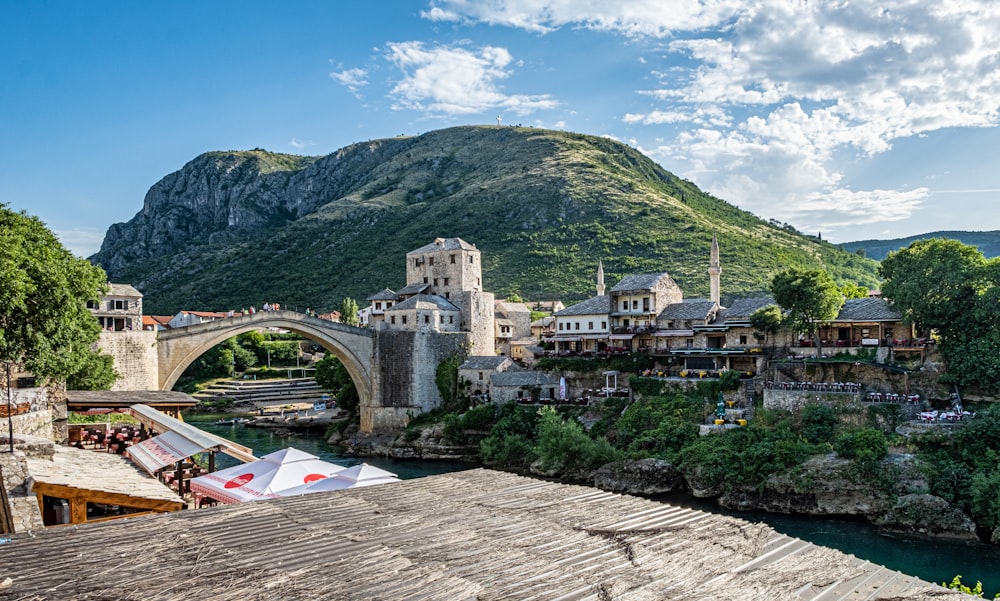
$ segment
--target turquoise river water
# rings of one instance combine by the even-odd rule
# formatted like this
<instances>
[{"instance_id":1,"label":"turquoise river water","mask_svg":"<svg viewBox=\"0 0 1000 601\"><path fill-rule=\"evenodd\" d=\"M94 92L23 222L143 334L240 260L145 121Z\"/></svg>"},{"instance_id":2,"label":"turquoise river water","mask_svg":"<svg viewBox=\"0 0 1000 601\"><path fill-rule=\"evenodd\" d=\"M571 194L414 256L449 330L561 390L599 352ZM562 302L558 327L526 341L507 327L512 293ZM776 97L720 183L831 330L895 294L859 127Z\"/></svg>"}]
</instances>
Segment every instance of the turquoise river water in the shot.
<instances>
[{"instance_id":1,"label":"turquoise river water","mask_svg":"<svg viewBox=\"0 0 1000 601\"><path fill-rule=\"evenodd\" d=\"M902 572L933 582L950 581L956 575L962 575L964 584L974 585L977 580L983 583L987 599L1000 592L1000 547L981 543L969 544L941 540L883 535L865 521L812 517L754 512L728 512L711 502L704 502L688 497L670 495L657 499L674 504L693 507L706 511L731 515L754 522L764 522L779 532L818 544L837 549ZM289 437L278 436L269 430L232 425L217 425L218 416L186 416L188 423L252 448L258 457L290 446L318 456L325 460L347 466L365 462L397 474L402 480L468 469L475 466L469 463L442 461L412 461L369 457L360 459L343 455L338 448L327 444L321 436L300 435ZM219 467L231 466L236 461L222 455L219 460Z\"/></svg>"}]
</instances>

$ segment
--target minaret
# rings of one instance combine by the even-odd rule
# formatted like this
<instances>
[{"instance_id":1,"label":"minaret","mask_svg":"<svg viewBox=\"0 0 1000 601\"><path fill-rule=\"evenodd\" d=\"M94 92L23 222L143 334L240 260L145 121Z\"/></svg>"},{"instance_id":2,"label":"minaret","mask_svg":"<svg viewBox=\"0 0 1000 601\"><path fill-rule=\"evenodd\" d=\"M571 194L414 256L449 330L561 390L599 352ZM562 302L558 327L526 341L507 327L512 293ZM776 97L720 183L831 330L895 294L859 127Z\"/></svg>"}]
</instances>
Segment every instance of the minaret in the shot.
<instances>
[{"instance_id":1,"label":"minaret","mask_svg":"<svg viewBox=\"0 0 1000 601\"><path fill-rule=\"evenodd\" d=\"M716 235L713 234L713 237L711 249L710 264L708 271L710 278L710 300L718 304L720 303L720 277L721 271L719 251L719 247Z\"/></svg>"},{"instance_id":2,"label":"minaret","mask_svg":"<svg viewBox=\"0 0 1000 601\"><path fill-rule=\"evenodd\" d=\"M603 265L601 260L599 263L597 274L597 284L596 288L598 296L604 296L605 292L605 288Z\"/></svg>"}]
</instances>

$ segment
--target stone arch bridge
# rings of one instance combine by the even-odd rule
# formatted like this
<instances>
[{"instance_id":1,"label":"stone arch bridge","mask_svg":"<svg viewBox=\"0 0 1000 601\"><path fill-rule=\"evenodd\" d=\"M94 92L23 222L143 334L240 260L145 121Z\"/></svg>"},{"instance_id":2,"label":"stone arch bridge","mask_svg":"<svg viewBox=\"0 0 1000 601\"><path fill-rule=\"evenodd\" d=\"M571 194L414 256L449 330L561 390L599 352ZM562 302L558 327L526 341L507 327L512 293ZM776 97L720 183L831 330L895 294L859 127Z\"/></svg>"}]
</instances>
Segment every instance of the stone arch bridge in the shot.
<instances>
[{"instance_id":1,"label":"stone arch bridge","mask_svg":"<svg viewBox=\"0 0 1000 601\"><path fill-rule=\"evenodd\" d=\"M292 331L312 340L336 356L344 365L354 382L362 405L372 404L373 380L374 334L372 330L342 324L287 310L260 312L221 319L185 327L157 331L158 389L170 390L184 371L199 357L214 346L232 337L245 332L271 327Z\"/></svg>"},{"instance_id":2,"label":"stone arch bridge","mask_svg":"<svg viewBox=\"0 0 1000 601\"><path fill-rule=\"evenodd\" d=\"M414 416L439 406L442 400L436 384L436 368L444 359L464 355L471 346L470 333L444 333L433 330L406 331L384 328L366 329L324 320L293 311L280 310L220 319L191 326L155 332L155 355L150 362L154 373L147 372L146 382L159 390L170 390L187 367L212 347L243 332L273 327L295 332L321 345L343 363L354 383L359 396L360 430L365 433L400 429ZM134 334L150 336L154 333L142 331Z\"/></svg>"}]
</instances>

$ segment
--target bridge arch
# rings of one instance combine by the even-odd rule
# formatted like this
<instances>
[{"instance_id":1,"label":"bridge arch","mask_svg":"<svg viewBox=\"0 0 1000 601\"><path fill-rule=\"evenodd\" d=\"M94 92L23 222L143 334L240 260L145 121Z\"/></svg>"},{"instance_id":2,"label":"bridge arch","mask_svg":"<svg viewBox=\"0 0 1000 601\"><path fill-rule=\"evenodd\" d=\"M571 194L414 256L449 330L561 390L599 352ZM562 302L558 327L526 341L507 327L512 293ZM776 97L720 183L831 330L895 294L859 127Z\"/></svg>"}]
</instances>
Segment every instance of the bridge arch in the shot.
<instances>
[{"instance_id":1,"label":"bridge arch","mask_svg":"<svg viewBox=\"0 0 1000 601\"><path fill-rule=\"evenodd\" d=\"M158 382L160 390L170 390L184 371L199 357L214 346L242 333L263 328L274 327L295 332L319 344L338 358L344 365L355 384L361 403L369 404L373 393L373 333L369 330L308 316L297 312L282 310L261 312L229 318L225 318L181 328L162 330L157 333Z\"/></svg>"}]
</instances>

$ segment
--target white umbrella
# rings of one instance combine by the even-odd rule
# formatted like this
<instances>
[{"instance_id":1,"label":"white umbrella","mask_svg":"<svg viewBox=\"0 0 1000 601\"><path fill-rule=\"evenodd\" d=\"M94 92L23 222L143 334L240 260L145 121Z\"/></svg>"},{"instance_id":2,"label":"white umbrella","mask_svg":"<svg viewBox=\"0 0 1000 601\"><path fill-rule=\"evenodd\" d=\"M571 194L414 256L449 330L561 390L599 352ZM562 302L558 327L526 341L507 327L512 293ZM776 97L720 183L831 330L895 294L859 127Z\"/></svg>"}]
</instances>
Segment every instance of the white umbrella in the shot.
<instances>
[{"instance_id":1,"label":"white umbrella","mask_svg":"<svg viewBox=\"0 0 1000 601\"><path fill-rule=\"evenodd\" d=\"M264 456L257 461L228 468L192 479L190 483L192 491L201 493L224 503L235 503L266 498L277 498L280 491L327 478L346 468L322 460L315 456L290 447Z\"/></svg>"},{"instance_id":2,"label":"white umbrella","mask_svg":"<svg viewBox=\"0 0 1000 601\"><path fill-rule=\"evenodd\" d=\"M316 492L338 490L396 482L400 481L395 474L367 464L363 463L344 469L331 477L312 482L278 492L279 496L294 496Z\"/></svg>"}]
</instances>

